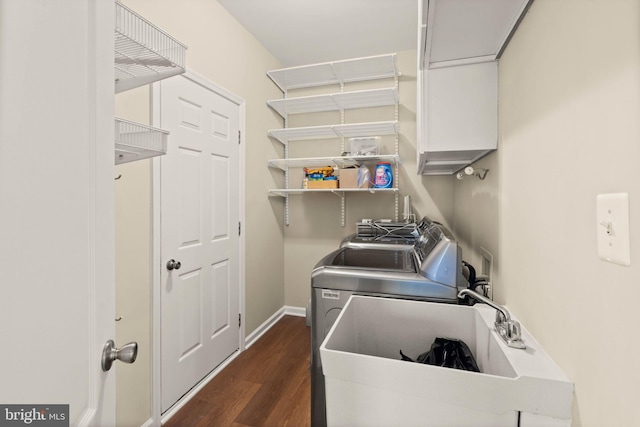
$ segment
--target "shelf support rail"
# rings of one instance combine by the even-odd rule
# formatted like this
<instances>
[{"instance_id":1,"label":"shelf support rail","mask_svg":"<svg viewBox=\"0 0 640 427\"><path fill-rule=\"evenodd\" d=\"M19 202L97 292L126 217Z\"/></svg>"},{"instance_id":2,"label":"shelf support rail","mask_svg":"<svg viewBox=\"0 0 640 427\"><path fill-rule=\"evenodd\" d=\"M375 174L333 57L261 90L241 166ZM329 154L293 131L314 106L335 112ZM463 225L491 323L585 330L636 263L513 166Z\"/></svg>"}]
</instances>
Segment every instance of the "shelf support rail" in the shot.
<instances>
[{"instance_id":1,"label":"shelf support rail","mask_svg":"<svg viewBox=\"0 0 640 427\"><path fill-rule=\"evenodd\" d=\"M396 159L395 164L395 175L394 186L398 191L395 191L394 218L396 222L399 220L399 162ZM399 124L399 82L397 70L396 70L394 78L394 82L396 89L398 92L398 100L395 104L395 122ZM399 156L399 135L397 131L395 134L395 154ZM394 68L395 66L395 60L394 62Z\"/></svg>"},{"instance_id":2,"label":"shelf support rail","mask_svg":"<svg viewBox=\"0 0 640 427\"><path fill-rule=\"evenodd\" d=\"M345 228L346 222L346 200L345 193L342 191L336 190L332 190L331 193L337 196L341 199L341 226Z\"/></svg>"},{"instance_id":3,"label":"shelf support rail","mask_svg":"<svg viewBox=\"0 0 640 427\"><path fill-rule=\"evenodd\" d=\"M287 193L285 197L285 226L289 227L290 223L290 205L289 194ZM285 164L285 188L289 190L289 166ZM288 160L289 158L289 141L283 144L284 146L284 158ZM283 121L284 128L288 128L288 114L285 114ZM283 96L286 99L288 95L288 92L285 88Z\"/></svg>"}]
</instances>

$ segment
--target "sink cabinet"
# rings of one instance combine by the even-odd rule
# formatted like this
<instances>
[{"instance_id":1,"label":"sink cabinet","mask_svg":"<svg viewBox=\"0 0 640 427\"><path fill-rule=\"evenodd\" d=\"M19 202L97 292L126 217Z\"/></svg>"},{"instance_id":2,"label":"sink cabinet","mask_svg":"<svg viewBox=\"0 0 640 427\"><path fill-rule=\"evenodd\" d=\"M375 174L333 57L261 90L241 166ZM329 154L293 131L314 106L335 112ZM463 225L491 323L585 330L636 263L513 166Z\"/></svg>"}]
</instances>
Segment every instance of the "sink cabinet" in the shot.
<instances>
[{"instance_id":1,"label":"sink cabinet","mask_svg":"<svg viewBox=\"0 0 640 427\"><path fill-rule=\"evenodd\" d=\"M522 338L527 347L523 350L508 347L494 328L495 310L484 304L471 306L353 295L344 307L320 348L320 355L325 378L328 425L371 426L428 426L554 427L570 427L574 385L524 327L522 327ZM414 359L428 349L437 336L465 341L474 357L481 372L472 372L418 363L402 362L399 351Z\"/></svg>"},{"instance_id":2,"label":"sink cabinet","mask_svg":"<svg viewBox=\"0 0 640 427\"><path fill-rule=\"evenodd\" d=\"M498 59L528 8L532 0L419 0L418 93L417 119L418 151L418 171L422 174L453 174L497 148L498 122Z\"/></svg>"}]
</instances>

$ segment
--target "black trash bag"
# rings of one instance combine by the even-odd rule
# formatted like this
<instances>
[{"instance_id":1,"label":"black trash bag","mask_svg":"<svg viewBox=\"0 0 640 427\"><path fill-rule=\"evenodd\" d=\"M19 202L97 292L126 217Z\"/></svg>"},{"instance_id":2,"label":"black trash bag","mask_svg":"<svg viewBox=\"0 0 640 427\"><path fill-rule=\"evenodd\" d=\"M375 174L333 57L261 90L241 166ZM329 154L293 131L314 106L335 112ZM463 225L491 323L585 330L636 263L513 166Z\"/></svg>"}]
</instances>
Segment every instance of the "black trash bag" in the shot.
<instances>
[{"instance_id":1,"label":"black trash bag","mask_svg":"<svg viewBox=\"0 0 640 427\"><path fill-rule=\"evenodd\" d=\"M429 351L421 354L415 361L406 355L400 350L401 360L414 362L456 369L476 372L480 372L474 357L470 349L462 340L443 338L436 338Z\"/></svg>"}]
</instances>

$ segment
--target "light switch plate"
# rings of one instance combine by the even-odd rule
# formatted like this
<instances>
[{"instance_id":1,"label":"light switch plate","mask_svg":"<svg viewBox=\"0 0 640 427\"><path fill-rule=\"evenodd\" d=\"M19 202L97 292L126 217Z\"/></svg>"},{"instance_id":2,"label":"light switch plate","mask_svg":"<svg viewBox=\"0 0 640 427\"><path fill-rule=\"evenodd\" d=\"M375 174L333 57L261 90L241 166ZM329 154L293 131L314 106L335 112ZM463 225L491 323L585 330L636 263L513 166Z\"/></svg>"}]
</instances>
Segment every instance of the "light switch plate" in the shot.
<instances>
[{"instance_id":1,"label":"light switch plate","mask_svg":"<svg viewBox=\"0 0 640 427\"><path fill-rule=\"evenodd\" d=\"M628 193L615 193L613 194L602 194L597 196L597 230L598 252L599 257L606 261L625 266L630 266L630 240L629 217L629 200Z\"/></svg>"}]
</instances>

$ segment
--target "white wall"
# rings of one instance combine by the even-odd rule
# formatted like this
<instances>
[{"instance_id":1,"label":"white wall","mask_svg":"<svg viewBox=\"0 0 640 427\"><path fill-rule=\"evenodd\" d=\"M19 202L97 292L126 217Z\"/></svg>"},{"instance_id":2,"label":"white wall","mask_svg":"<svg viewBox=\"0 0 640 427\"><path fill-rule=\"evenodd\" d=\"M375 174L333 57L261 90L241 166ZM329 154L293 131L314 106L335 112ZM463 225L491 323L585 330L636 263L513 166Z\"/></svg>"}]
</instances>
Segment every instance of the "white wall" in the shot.
<instances>
[{"instance_id":1,"label":"white wall","mask_svg":"<svg viewBox=\"0 0 640 427\"><path fill-rule=\"evenodd\" d=\"M506 304L535 336L575 384L574 426L638 426L637 404L640 393L640 369L636 361L640 346L635 328L640 322L636 304L640 297L640 228L637 220L640 209L640 172L636 164L640 154L640 3L636 0L536 0L500 61L499 78L500 139L498 152L480 162L492 169L486 181L464 181L456 184L454 229L469 251L488 245L496 254L495 299ZM614 192L629 192L631 228L631 267L625 267L601 261L596 254L596 195ZM479 207L478 216L462 209L470 204Z\"/></svg>"},{"instance_id":2,"label":"white wall","mask_svg":"<svg viewBox=\"0 0 640 427\"><path fill-rule=\"evenodd\" d=\"M121 318L116 324L116 344L120 346L131 341L138 342L138 355L135 364L118 364L117 371L116 391L118 398L116 404L116 421L118 426L138 426L143 424L151 415L151 298L151 174L151 159L115 166L115 176L121 176L114 183L115 200L116 278L116 318ZM149 125L148 88L139 88L116 95L116 116Z\"/></svg>"},{"instance_id":3,"label":"white wall","mask_svg":"<svg viewBox=\"0 0 640 427\"><path fill-rule=\"evenodd\" d=\"M285 230L285 304L291 306L304 307L310 295L310 274L316 263L324 256L338 247L342 238L355 231L355 221L364 218L393 218L395 198L392 194L347 194L346 201L346 226L342 227L340 217L340 199L332 194L299 195L290 197L290 225ZM449 224L453 218L453 183L450 177L425 177L417 175L416 158L416 50L398 52L397 65L402 74L399 79L400 105L399 110L400 133L399 138L400 170L398 180L400 190L399 205L400 216L402 212L402 195L412 196L412 204L418 213ZM302 141L290 144L290 157L332 156L340 154L340 141L331 141L321 143ZM345 112L345 123L393 120L395 110L389 106L375 109L349 110ZM290 127L317 124L340 123L340 115L309 114L299 117L289 116ZM393 137L384 137L381 141L385 148L384 155L393 153ZM377 87L389 87L394 85L392 78L367 84ZM292 175L291 186L301 186L302 174ZM362 84L346 85L345 91L365 89ZM321 89L330 92L339 91L339 87Z\"/></svg>"}]
</instances>

